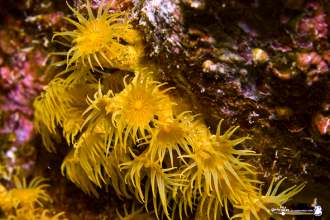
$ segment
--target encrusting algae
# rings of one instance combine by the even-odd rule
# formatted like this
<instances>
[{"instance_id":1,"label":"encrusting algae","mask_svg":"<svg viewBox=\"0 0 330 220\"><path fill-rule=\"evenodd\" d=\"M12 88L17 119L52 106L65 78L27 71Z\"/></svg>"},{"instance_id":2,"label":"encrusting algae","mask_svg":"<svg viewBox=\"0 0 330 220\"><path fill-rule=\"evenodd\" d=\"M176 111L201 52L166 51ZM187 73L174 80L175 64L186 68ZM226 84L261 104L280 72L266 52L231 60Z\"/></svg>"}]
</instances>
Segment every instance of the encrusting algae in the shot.
<instances>
[{"instance_id":1,"label":"encrusting algae","mask_svg":"<svg viewBox=\"0 0 330 220\"><path fill-rule=\"evenodd\" d=\"M261 183L257 179L257 169L252 165L244 161L244 157L259 156L253 151L236 148L250 137L232 138L238 127L233 127L221 134L221 120L214 135L200 117L188 111L175 113L174 108L179 105L169 91L173 89L164 83L158 82L155 75L145 63L141 62L144 47L141 34L132 27L126 13L109 13L109 6L103 1L96 13L91 9L90 2L86 2L85 13L69 7L77 19L66 19L75 26L75 30L55 33L54 38L62 38L68 42L69 51L54 54L65 55L66 59L58 63L66 66L65 70L55 76L35 102L35 119L36 127L43 137L44 143L48 150L55 151L57 145L53 140L60 141L60 130L71 148L62 165L62 173L85 192L91 195L99 196L97 188L101 188L110 184L119 196L125 198L135 197L144 207L148 213L153 206L153 212L157 218L177 219L196 214L196 219L217 219L224 214L229 217L244 219L266 219L272 215L268 208L280 206L302 189L304 185L294 186L277 194L281 181L273 188L273 182L264 196L260 192ZM121 70L127 73L113 72L109 67ZM120 82L109 79L118 79L118 74L123 74ZM119 219L133 219L127 216ZM137 216L144 216L138 211Z\"/></svg>"}]
</instances>

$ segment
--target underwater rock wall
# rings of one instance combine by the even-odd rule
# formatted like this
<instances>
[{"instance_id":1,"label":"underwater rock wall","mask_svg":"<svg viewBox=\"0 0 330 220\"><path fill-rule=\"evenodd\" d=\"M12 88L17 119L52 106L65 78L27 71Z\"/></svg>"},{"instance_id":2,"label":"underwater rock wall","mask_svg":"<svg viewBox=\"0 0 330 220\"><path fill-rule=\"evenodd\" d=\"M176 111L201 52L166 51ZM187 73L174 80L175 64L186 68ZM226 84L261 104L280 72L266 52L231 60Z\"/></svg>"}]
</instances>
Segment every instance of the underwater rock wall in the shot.
<instances>
[{"instance_id":1,"label":"underwater rock wall","mask_svg":"<svg viewBox=\"0 0 330 220\"><path fill-rule=\"evenodd\" d=\"M286 176L292 185L307 181L307 185L302 196L296 197L296 203L311 204L316 197L326 207L330 197L325 189L329 183L328 154L329 136L329 54L328 31L329 19L326 12L330 10L329 1L234 1L147 1L107 1L110 13L126 11L133 27L142 34L143 47L123 55L130 57L143 51L144 67L154 74L157 81L167 82L169 86L177 88L169 94L179 103L184 103L177 111L190 110L195 114L200 113L213 134L220 119L225 119L222 127L229 128L234 125L240 125L239 136L251 136L251 140L241 143L241 148L255 151L262 156L250 157L245 160L255 166L260 173L259 179L270 184L273 178L280 179ZM1 11L2 22L1 43L1 104L2 122L1 137L7 145L1 149L4 160L8 162L8 152L14 152L17 158L23 158L21 163L36 164L24 168L29 176L43 175L50 178L51 182L61 182L60 186L49 189L61 199L53 203L68 213L92 219L98 219L102 216L114 216L113 212L117 205L116 199L102 198L87 213L77 213L71 205L80 200L78 206L86 208L89 201L97 201L80 194L75 197L69 196L80 192L60 175L60 164L68 150L64 140L59 140L57 145L58 155L49 154L42 149L40 137L32 138L32 99L40 92L42 83L46 85L59 72L59 68L49 66L59 60L55 57L48 58L47 54L66 48L51 42L52 32L72 30L72 26L63 20L65 14L74 20L73 13L66 7L65 2L33 1L12 3L7 3L9 11ZM107 80L111 82L122 82L122 76L128 74L130 80L134 75L132 69L123 67L132 64L119 59L120 65L110 65L119 61L111 57L108 67L114 68L111 72L115 74ZM84 1L68 2L75 8L83 10L86 5ZM95 13L100 6L102 1L92 1L91 6ZM23 155L16 152L16 147L22 145L27 149ZM82 105L87 108L86 97L79 98ZM124 44L131 43L133 39L123 37ZM60 205L67 198L69 205ZM122 90L123 85L116 85L118 91ZM96 60L89 66L99 66ZM86 91L91 99L94 93ZM108 62L100 60L101 66ZM115 192L110 192L111 197L115 197ZM12 166L4 162L4 166Z\"/></svg>"}]
</instances>

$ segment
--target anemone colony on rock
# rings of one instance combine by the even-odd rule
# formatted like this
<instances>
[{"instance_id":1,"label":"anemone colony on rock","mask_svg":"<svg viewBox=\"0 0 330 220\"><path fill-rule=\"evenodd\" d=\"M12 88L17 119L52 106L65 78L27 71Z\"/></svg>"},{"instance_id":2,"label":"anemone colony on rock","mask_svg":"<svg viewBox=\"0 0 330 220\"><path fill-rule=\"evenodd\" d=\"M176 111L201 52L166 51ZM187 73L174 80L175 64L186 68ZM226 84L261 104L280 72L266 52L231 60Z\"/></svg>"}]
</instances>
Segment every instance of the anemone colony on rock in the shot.
<instances>
[{"instance_id":1,"label":"anemone colony on rock","mask_svg":"<svg viewBox=\"0 0 330 220\"><path fill-rule=\"evenodd\" d=\"M88 0L83 11L79 11L69 6L77 19L66 18L74 26L74 30L55 33L54 38L69 47L67 51L53 53L65 58L53 65L66 67L51 80L42 93L34 102L35 112L35 126L42 136L45 147L50 151L55 151L61 144L61 132L67 143L71 147L62 164L62 173L85 192L90 195L99 196L97 189L109 185L113 187L119 197L128 198L133 197L142 204L147 212L152 210L157 218L177 219L195 215L196 219L218 219L222 214L233 218L248 219L264 219L272 216L269 208L280 206L302 189L304 185L295 186L276 194L283 179L276 184L273 181L266 194L261 194L262 183L257 180L257 171L254 166L244 161L245 157L258 156L254 151L238 149L237 146L250 137L233 138L234 134L238 127L231 127L226 132L221 131L221 120L215 133L211 132L200 116L194 114L183 107L176 101L174 88L157 81L156 67L144 59L143 38L139 32L134 29L126 13L118 12L109 14L109 7L103 1L95 13L92 9ZM143 216L139 210L135 214Z\"/></svg>"}]
</instances>

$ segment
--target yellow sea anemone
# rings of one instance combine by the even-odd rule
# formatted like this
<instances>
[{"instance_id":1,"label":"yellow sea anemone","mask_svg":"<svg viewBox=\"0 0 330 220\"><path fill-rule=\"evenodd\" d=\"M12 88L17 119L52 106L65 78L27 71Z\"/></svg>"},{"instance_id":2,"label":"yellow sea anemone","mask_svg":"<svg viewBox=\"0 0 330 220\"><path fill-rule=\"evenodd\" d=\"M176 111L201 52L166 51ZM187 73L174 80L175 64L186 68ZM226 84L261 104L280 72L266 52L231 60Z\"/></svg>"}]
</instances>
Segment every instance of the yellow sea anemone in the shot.
<instances>
[{"instance_id":1,"label":"yellow sea anemone","mask_svg":"<svg viewBox=\"0 0 330 220\"><path fill-rule=\"evenodd\" d=\"M130 198L132 197L130 193L128 192L127 187L123 175L123 173L119 171L120 161L127 161L131 159L127 156L129 155L121 154L120 156L116 155L114 151L111 151L107 156L106 160L107 164L105 168L105 173L109 176L111 180L111 184L118 196L120 197L124 196L126 198Z\"/></svg>"},{"instance_id":2,"label":"yellow sea anemone","mask_svg":"<svg viewBox=\"0 0 330 220\"><path fill-rule=\"evenodd\" d=\"M176 168L170 168L166 169L162 168L158 161L153 161L148 154L144 153L138 156L132 154L135 159L121 164L120 166L121 170L125 170L126 173L125 178L125 182L130 185L132 189L135 193L137 199L141 202L145 203L146 210L149 199L149 190L152 194L152 200L156 216L158 217L158 208L157 199L159 198L164 213L169 219L168 206L168 202L174 186L182 186L182 181L179 176L179 174L169 173ZM142 180L146 177L147 179L144 188L144 194L141 186Z\"/></svg>"},{"instance_id":3,"label":"yellow sea anemone","mask_svg":"<svg viewBox=\"0 0 330 220\"><path fill-rule=\"evenodd\" d=\"M93 91L95 91L95 85L92 83L86 85L85 82L75 80L73 81L56 77L46 86L44 91L35 99L34 104L35 111L34 116L35 129L41 134L43 143L47 150L52 151L56 150L51 139L52 135L59 140L57 127L61 125L64 129L63 132L66 139L69 144L74 142L74 138L78 133L82 124L82 119L81 114L86 105L82 100ZM74 77L77 73L73 73Z\"/></svg>"},{"instance_id":4,"label":"yellow sea anemone","mask_svg":"<svg viewBox=\"0 0 330 220\"><path fill-rule=\"evenodd\" d=\"M192 152L182 156L183 158L187 158L188 163L182 173L189 181L190 179L195 194L200 195L204 198L207 198L214 193L221 204L228 199L232 201L239 201L244 197L244 193L254 190L254 185L251 181L256 173L251 165L241 161L237 156L248 155L255 155L253 151L233 149L235 146L247 139L247 137L240 138L231 140L230 138L238 127L231 128L222 135L220 134L221 122L219 124L216 134L212 135L203 123L197 121L191 124L194 129L191 133L192 146Z\"/></svg>"},{"instance_id":5,"label":"yellow sea anemone","mask_svg":"<svg viewBox=\"0 0 330 220\"><path fill-rule=\"evenodd\" d=\"M104 183L108 183L108 178L107 174L108 164L106 156L107 151L107 147L105 143L105 138L103 130L99 130L97 126L93 131L87 131L82 134L77 142L74 146L75 150L74 153L74 157L79 161L81 166L84 170L90 180L101 188Z\"/></svg>"},{"instance_id":6,"label":"yellow sea anemone","mask_svg":"<svg viewBox=\"0 0 330 220\"><path fill-rule=\"evenodd\" d=\"M98 89L94 96L94 101L88 97L87 99L89 106L83 114L85 118L82 128L87 127L87 132L93 131L97 127L103 131L105 135L105 142L107 146L107 153L109 150L110 146L113 141L116 146L119 136L114 127L112 123L112 112L114 111L113 102L113 97L114 95L110 89L106 94L102 94L101 84L99 83ZM114 134L115 136L114 141L113 138Z\"/></svg>"},{"instance_id":7,"label":"yellow sea anemone","mask_svg":"<svg viewBox=\"0 0 330 220\"><path fill-rule=\"evenodd\" d=\"M3 212L10 212L14 205L12 199L9 194L7 190L4 186L0 184L0 206L1 210L5 211Z\"/></svg>"},{"instance_id":8,"label":"yellow sea anemone","mask_svg":"<svg viewBox=\"0 0 330 220\"><path fill-rule=\"evenodd\" d=\"M83 124L84 120L82 117L83 111L81 108L77 107L68 107L67 112L67 114L63 120L62 125L63 131L63 135L65 138L68 144L73 144L76 142L76 138L80 132Z\"/></svg>"},{"instance_id":9,"label":"yellow sea anemone","mask_svg":"<svg viewBox=\"0 0 330 220\"><path fill-rule=\"evenodd\" d=\"M67 220L64 215L65 215L64 212L61 212L54 215L47 209L37 208L33 209L24 207L25 208L20 208L15 211L15 214L12 214L7 217L7 220Z\"/></svg>"},{"instance_id":10,"label":"yellow sea anemone","mask_svg":"<svg viewBox=\"0 0 330 220\"><path fill-rule=\"evenodd\" d=\"M39 219L42 220L67 220L67 218L65 218L65 213L63 212L58 213L54 215L52 214L50 210L46 209L44 209L43 211L42 209Z\"/></svg>"},{"instance_id":11,"label":"yellow sea anemone","mask_svg":"<svg viewBox=\"0 0 330 220\"><path fill-rule=\"evenodd\" d=\"M65 158L61 166L61 171L63 175L64 175L71 181L80 188L86 193L90 195L92 194L96 197L98 197L98 194L93 184L90 180L88 176L80 164L79 159L74 157L74 150L71 150L70 152Z\"/></svg>"},{"instance_id":12,"label":"yellow sea anemone","mask_svg":"<svg viewBox=\"0 0 330 220\"><path fill-rule=\"evenodd\" d=\"M181 220L182 220L184 215L188 216L193 213L194 208L195 208L198 197L195 195L193 187L191 184L185 184L187 185L175 186L173 188L172 192L172 197L171 199L175 202L173 203L174 207L172 213L173 219L177 219L174 217L178 214ZM187 183L190 180L186 180ZM180 177L184 180L182 176Z\"/></svg>"},{"instance_id":13,"label":"yellow sea anemone","mask_svg":"<svg viewBox=\"0 0 330 220\"><path fill-rule=\"evenodd\" d=\"M189 148L189 144L192 142L189 140L190 136L190 130L191 128L188 123L182 121L188 113L186 111L172 119L167 119L169 120L163 122L159 122L156 128L154 128L152 132L152 136L150 141L148 141L149 145L148 150L152 157L160 160L160 162L163 162L165 155L169 155L172 168L174 163L173 154L177 156L181 156L183 154L180 152L186 152L190 151Z\"/></svg>"},{"instance_id":14,"label":"yellow sea anemone","mask_svg":"<svg viewBox=\"0 0 330 220\"><path fill-rule=\"evenodd\" d=\"M8 193L9 197L12 199L13 203L13 207L23 206L24 207L34 207L35 204L40 204L38 205L42 206L42 201L51 201L51 199L47 193L46 194L45 188L49 186L50 185L43 183L47 180L45 178L39 177L35 178L27 184L26 179L24 178L20 179L16 176L15 175L13 180L16 188L11 189Z\"/></svg>"},{"instance_id":15,"label":"yellow sea anemone","mask_svg":"<svg viewBox=\"0 0 330 220\"><path fill-rule=\"evenodd\" d=\"M204 145L206 143L210 143L210 141L211 133L209 129L205 124L200 118L197 118L198 115L185 114L182 120L186 125L187 126L191 128L189 134L190 145L193 151Z\"/></svg>"},{"instance_id":16,"label":"yellow sea anemone","mask_svg":"<svg viewBox=\"0 0 330 220\"><path fill-rule=\"evenodd\" d=\"M124 215L121 215L117 209L116 208L116 212L118 216L119 217L115 219L117 220L153 220L155 219L148 214L143 212L143 208L141 208L137 210L135 210L135 207L133 203L130 213L127 209L125 205L124 208Z\"/></svg>"},{"instance_id":17,"label":"yellow sea anemone","mask_svg":"<svg viewBox=\"0 0 330 220\"><path fill-rule=\"evenodd\" d=\"M114 97L114 111L112 117L113 123L117 129L119 134L123 134L123 137L120 137L121 142L123 143L123 147L126 147L127 139L130 136L134 142L139 137L145 138L147 134L151 134L152 130L152 126L156 124L158 120L165 120L165 118L172 117L172 105L174 104L165 93L170 89L160 89L164 85L150 79L151 78L146 78L138 74L129 85L124 79L125 89ZM139 133L141 136L138 136L138 131Z\"/></svg>"},{"instance_id":18,"label":"yellow sea anemone","mask_svg":"<svg viewBox=\"0 0 330 220\"><path fill-rule=\"evenodd\" d=\"M69 145L76 143L76 138L81 131L84 124L84 117L82 117L85 109L87 108L88 104L82 101L87 97L92 94L97 90L97 82L88 70L83 68L75 71L73 73L69 74L67 78L63 79L63 85L67 88L68 96L71 96L71 101L66 107L66 113L62 121L63 135L66 139Z\"/></svg>"},{"instance_id":19,"label":"yellow sea anemone","mask_svg":"<svg viewBox=\"0 0 330 220\"><path fill-rule=\"evenodd\" d=\"M288 201L292 197L298 193L304 188L305 184L301 184L297 186L295 185L285 190L278 194L276 194L281 184L285 179L285 177L276 184L274 188L273 188L275 180L273 179L265 195L260 194L262 193L253 192L249 193L246 198L242 202L242 204L234 205L235 208L243 210L242 212L235 215L231 218L233 219L237 218L245 220L252 220L254 219L259 220L268 219L272 214L270 210L272 208L278 208Z\"/></svg>"},{"instance_id":20,"label":"yellow sea anemone","mask_svg":"<svg viewBox=\"0 0 330 220\"><path fill-rule=\"evenodd\" d=\"M219 178L227 178L226 172L224 169L224 161L219 155L216 151L208 149L201 149L190 154L182 156L183 157L192 159L183 171L182 174L186 176L191 181L191 185L195 192L196 193L197 189L201 195L203 192L204 188L208 196L214 189L220 199L220 191Z\"/></svg>"},{"instance_id":21,"label":"yellow sea anemone","mask_svg":"<svg viewBox=\"0 0 330 220\"><path fill-rule=\"evenodd\" d=\"M240 188L249 188L248 179L249 177L244 175L240 175L240 170L229 161L224 155L217 151L213 148L211 142L207 142L201 146L197 148L191 153L182 157L190 159L187 163L186 168L182 172L183 176L190 181L191 187L195 196L201 195L202 197L206 197L214 194L221 203L228 198L229 194L232 200L239 200L242 196L241 191L236 189L235 185L239 184Z\"/></svg>"},{"instance_id":22,"label":"yellow sea anemone","mask_svg":"<svg viewBox=\"0 0 330 220\"><path fill-rule=\"evenodd\" d=\"M257 154L253 151L249 150L237 149L233 148L235 147L241 143L248 139L251 139L248 137L242 137L235 139L231 139L233 134L239 129L239 126L234 126L229 128L225 133L221 135L221 127L223 120L220 120L220 121L217 128L216 134L210 136L210 140L214 149L224 155L232 164L240 167L248 171L252 174L256 174L252 165L242 161L240 156L256 156Z\"/></svg>"},{"instance_id":23,"label":"yellow sea anemone","mask_svg":"<svg viewBox=\"0 0 330 220\"><path fill-rule=\"evenodd\" d=\"M68 87L74 86L77 85L83 85L88 87L89 88L90 88L92 84L93 86L96 85L97 87L97 80L93 73L89 70L88 66L78 66L80 67L73 68L73 67L69 69L56 74L55 78L60 78L64 80L64 85ZM80 97L80 96L85 94L85 92L81 93L75 93L76 96ZM80 89L82 88L81 86Z\"/></svg>"},{"instance_id":24,"label":"yellow sea anemone","mask_svg":"<svg viewBox=\"0 0 330 220\"><path fill-rule=\"evenodd\" d=\"M70 109L74 98L70 92L69 87L65 84L65 80L60 78L55 78L46 86L44 91L36 98L33 104L35 109L34 116L34 122L36 130L41 134L44 145L48 151L54 151L56 150L51 139L51 136L58 137L57 130L56 131L57 126L62 125L68 113L68 109ZM72 139L71 138L71 134L66 134L68 140ZM72 128L71 125L69 127L65 126L68 128Z\"/></svg>"},{"instance_id":25,"label":"yellow sea anemone","mask_svg":"<svg viewBox=\"0 0 330 220\"><path fill-rule=\"evenodd\" d=\"M205 195L200 198L200 201L198 205L195 220L213 219L214 220L218 219L217 216L223 216L222 210L223 206L226 212L228 218L229 217L228 210L228 205L227 200L221 201L219 201L217 197L214 195L212 195L206 196Z\"/></svg>"},{"instance_id":26,"label":"yellow sea anemone","mask_svg":"<svg viewBox=\"0 0 330 220\"><path fill-rule=\"evenodd\" d=\"M66 114L67 107L69 106L72 101L72 97L68 91L68 88L64 84L64 80L60 78L55 78L45 87L45 91L41 93L41 95L35 99L34 103L35 113L35 121L36 129L39 131L40 124L44 124L51 133L56 133L56 129L57 125L61 125L62 121Z\"/></svg>"},{"instance_id":27,"label":"yellow sea anemone","mask_svg":"<svg viewBox=\"0 0 330 220\"><path fill-rule=\"evenodd\" d=\"M104 117L109 114L113 112L112 102L113 102L112 98L114 95L112 91L110 90L105 94L103 94L101 84L99 81L97 92L94 95L94 100L90 99L92 98L87 97L87 101L89 106L84 113L84 115L88 114L88 116L86 119L84 124L86 124L91 121L92 123L96 121L100 118ZM94 125L90 127L94 128L96 126Z\"/></svg>"},{"instance_id":28,"label":"yellow sea anemone","mask_svg":"<svg viewBox=\"0 0 330 220\"><path fill-rule=\"evenodd\" d=\"M72 31L67 31L55 33L53 37L61 36L70 41L71 47L68 52L60 52L54 54L65 55L66 57L67 68L74 64L79 63L83 65L88 64L93 71L94 66L105 67L113 67L123 69L131 69L138 64L143 50L142 43L142 39L137 31L133 30L124 13L120 12L109 14L110 3L105 6L105 1L103 0L97 11L95 16L93 12L89 0L86 0L86 7L88 18L69 5L68 6L77 18L77 21L67 18L65 19L76 27L76 29Z\"/></svg>"}]
</instances>

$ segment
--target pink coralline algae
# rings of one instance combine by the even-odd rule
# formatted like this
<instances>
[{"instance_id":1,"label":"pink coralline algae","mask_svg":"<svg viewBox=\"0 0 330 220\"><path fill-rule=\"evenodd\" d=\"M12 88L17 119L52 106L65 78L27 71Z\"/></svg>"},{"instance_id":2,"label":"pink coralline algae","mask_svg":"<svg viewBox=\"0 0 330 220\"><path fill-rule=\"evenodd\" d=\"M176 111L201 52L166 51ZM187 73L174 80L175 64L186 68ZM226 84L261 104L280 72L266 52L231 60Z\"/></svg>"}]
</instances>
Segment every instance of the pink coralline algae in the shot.
<instances>
[{"instance_id":1,"label":"pink coralline algae","mask_svg":"<svg viewBox=\"0 0 330 220\"><path fill-rule=\"evenodd\" d=\"M109 0L92 0L91 3L92 3L92 7L93 9L97 9L101 6L103 1L104 1L103 5L109 5L110 10L118 11L119 10L123 10L129 8L131 8L133 4L133 1L129 0L115 0L117 1ZM80 1L82 6L83 3L84 5L84 1Z\"/></svg>"},{"instance_id":2,"label":"pink coralline algae","mask_svg":"<svg viewBox=\"0 0 330 220\"><path fill-rule=\"evenodd\" d=\"M326 20L326 15L323 9L320 5L319 3L314 2L307 4L306 8L312 11L312 15L307 15L302 18L298 24L298 32L300 35L310 37L315 40L327 38L328 32L328 26Z\"/></svg>"},{"instance_id":3,"label":"pink coralline algae","mask_svg":"<svg viewBox=\"0 0 330 220\"><path fill-rule=\"evenodd\" d=\"M325 135L330 133L330 118L329 116L325 116L322 114L319 113L315 115L313 119L313 123L316 129L320 135Z\"/></svg>"},{"instance_id":4,"label":"pink coralline algae","mask_svg":"<svg viewBox=\"0 0 330 220\"><path fill-rule=\"evenodd\" d=\"M275 76L283 80L291 80L296 77L302 74L305 79L307 85L310 86L315 85L315 83L323 80L329 72L330 54L328 40L328 23L327 16L325 12L324 6L314 1L311 1L306 4L301 14L298 18L289 16L284 14L281 18L281 23L288 25L288 32L290 32L290 40L285 43L285 41L281 42L271 42L271 48L275 53L279 52L283 54L284 58L282 60L278 59L276 63L271 59L269 68ZM291 23L294 23L295 30L291 30L289 27ZM296 54L293 56L288 54Z\"/></svg>"},{"instance_id":5,"label":"pink coralline algae","mask_svg":"<svg viewBox=\"0 0 330 220\"><path fill-rule=\"evenodd\" d=\"M38 79L38 73L44 64L45 62L45 53L40 49L31 48L27 50L22 49L27 47L26 43L29 43L29 36L24 36L16 35L16 39L12 37L15 36L12 30L2 30L0 33L1 38L0 41L0 57L11 57L8 65L4 62L0 67L0 107L2 115L2 123L0 129L0 135L12 135L13 137L12 141L16 146L27 143L31 140L33 132L33 118L32 101L42 88Z\"/></svg>"},{"instance_id":6,"label":"pink coralline algae","mask_svg":"<svg viewBox=\"0 0 330 220\"><path fill-rule=\"evenodd\" d=\"M312 84L314 82L319 80L320 76L326 74L329 70L327 63L320 55L315 52L311 52L309 53L299 53L297 56L297 68L306 73L307 77L307 80L308 84Z\"/></svg>"}]
</instances>

